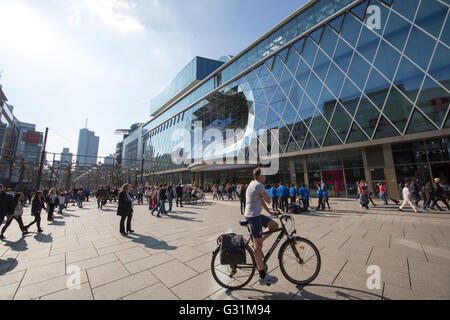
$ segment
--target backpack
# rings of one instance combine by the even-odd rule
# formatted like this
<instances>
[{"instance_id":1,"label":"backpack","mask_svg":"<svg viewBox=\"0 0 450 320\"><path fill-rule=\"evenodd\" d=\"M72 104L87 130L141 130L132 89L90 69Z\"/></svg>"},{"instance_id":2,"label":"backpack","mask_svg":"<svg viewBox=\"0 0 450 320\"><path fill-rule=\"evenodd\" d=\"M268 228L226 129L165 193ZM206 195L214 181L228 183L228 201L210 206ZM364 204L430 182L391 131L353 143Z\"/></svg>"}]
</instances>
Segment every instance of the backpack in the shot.
<instances>
[{"instance_id":1,"label":"backpack","mask_svg":"<svg viewBox=\"0 0 450 320\"><path fill-rule=\"evenodd\" d=\"M232 233L227 234L223 234L220 238L221 238L220 249L220 261L222 265L231 265L244 264L246 263L246 259L245 244L243 236Z\"/></svg>"}]
</instances>

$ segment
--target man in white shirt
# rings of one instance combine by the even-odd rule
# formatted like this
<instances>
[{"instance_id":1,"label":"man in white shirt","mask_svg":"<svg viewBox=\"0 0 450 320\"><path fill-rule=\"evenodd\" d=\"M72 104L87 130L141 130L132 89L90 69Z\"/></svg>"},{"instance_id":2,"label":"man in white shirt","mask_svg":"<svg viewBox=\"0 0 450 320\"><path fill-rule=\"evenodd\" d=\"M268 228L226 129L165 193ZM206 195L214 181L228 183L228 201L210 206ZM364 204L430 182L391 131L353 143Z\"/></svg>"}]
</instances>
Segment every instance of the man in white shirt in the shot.
<instances>
[{"instance_id":1,"label":"man in white shirt","mask_svg":"<svg viewBox=\"0 0 450 320\"><path fill-rule=\"evenodd\" d=\"M272 231L278 228L278 224L270 218L261 214L262 208L264 208L272 217L278 214L269 210L267 204L271 204L271 199L265 189L265 184L266 176L261 174L261 169L258 168L253 171L254 180L249 185L246 192L246 202L245 217L249 224L253 239L255 258L259 273L260 273L259 285L268 285L275 284L278 280L277 278L268 274L264 269L263 257L262 250L263 242L270 234L262 236L264 226L264 232Z\"/></svg>"},{"instance_id":2,"label":"man in white shirt","mask_svg":"<svg viewBox=\"0 0 450 320\"><path fill-rule=\"evenodd\" d=\"M403 198L403 202L399 209L399 211L403 211L403 210L407 203L408 204L412 207L415 213L419 212L418 211L417 208L413 202L412 199L412 194L410 190L409 189L410 184L408 183L406 183L404 187L402 192Z\"/></svg>"}]
</instances>

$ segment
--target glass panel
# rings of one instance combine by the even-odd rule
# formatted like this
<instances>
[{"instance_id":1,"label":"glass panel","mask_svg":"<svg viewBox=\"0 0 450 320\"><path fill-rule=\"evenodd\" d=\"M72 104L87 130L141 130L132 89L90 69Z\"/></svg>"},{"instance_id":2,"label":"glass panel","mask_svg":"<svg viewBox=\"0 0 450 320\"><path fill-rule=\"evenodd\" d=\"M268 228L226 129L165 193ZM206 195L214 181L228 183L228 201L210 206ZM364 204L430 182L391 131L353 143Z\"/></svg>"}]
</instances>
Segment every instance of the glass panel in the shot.
<instances>
[{"instance_id":1,"label":"glass panel","mask_svg":"<svg viewBox=\"0 0 450 320\"><path fill-rule=\"evenodd\" d=\"M327 26L326 26L323 33L322 40L320 46L323 50L329 57L333 57L333 55L337 42L337 35Z\"/></svg>"},{"instance_id":2,"label":"glass panel","mask_svg":"<svg viewBox=\"0 0 450 320\"><path fill-rule=\"evenodd\" d=\"M434 81L427 77L425 81L424 85L418 99L417 106L432 120L439 126L441 126L443 122L446 113L449 108L450 98L450 94L446 91Z\"/></svg>"},{"instance_id":3,"label":"glass panel","mask_svg":"<svg viewBox=\"0 0 450 320\"><path fill-rule=\"evenodd\" d=\"M438 138L440 139L433 140L429 140L425 142L429 161L431 162L435 162L450 161L450 142L449 138Z\"/></svg>"},{"instance_id":4,"label":"glass panel","mask_svg":"<svg viewBox=\"0 0 450 320\"><path fill-rule=\"evenodd\" d=\"M389 80L392 80L397 65L399 61L400 57L399 53L396 51L389 45L384 41L382 41L374 64Z\"/></svg>"},{"instance_id":5,"label":"glass panel","mask_svg":"<svg viewBox=\"0 0 450 320\"><path fill-rule=\"evenodd\" d=\"M366 136L356 124L354 123L350 131L350 134L348 138L347 143L357 142L364 141L368 140Z\"/></svg>"},{"instance_id":6,"label":"glass panel","mask_svg":"<svg viewBox=\"0 0 450 320\"><path fill-rule=\"evenodd\" d=\"M339 40L339 42L337 46L333 60L344 72L346 72L348 68L353 52L353 48L352 50L343 40Z\"/></svg>"},{"instance_id":7,"label":"glass panel","mask_svg":"<svg viewBox=\"0 0 450 320\"><path fill-rule=\"evenodd\" d=\"M291 47L288 47L284 49L278 54L282 61L285 62L286 62L287 56L288 56L288 52L290 48Z\"/></svg>"},{"instance_id":8,"label":"glass panel","mask_svg":"<svg viewBox=\"0 0 450 320\"><path fill-rule=\"evenodd\" d=\"M425 150L425 146L423 141L417 141L417 142L397 144L392 144L392 151L394 160L394 164L399 165L403 164L422 163L427 162L427 159Z\"/></svg>"},{"instance_id":9,"label":"glass panel","mask_svg":"<svg viewBox=\"0 0 450 320\"><path fill-rule=\"evenodd\" d=\"M355 117L355 119L366 133L371 137L375 129L380 112L372 105L369 103L363 103L368 100L363 99L360 104L359 108Z\"/></svg>"},{"instance_id":10,"label":"glass panel","mask_svg":"<svg viewBox=\"0 0 450 320\"><path fill-rule=\"evenodd\" d=\"M342 30L341 35L350 45L354 47L357 41L362 26L361 22L356 19L356 18L349 14L347 14L344 22Z\"/></svg>"},{"instance_id":11,"label":"glass panel","mask_svg":"<svg viewBox=\"0 0 450 320\"><path fill-rule=\"evenodd\" d=\"M341 154L343 162L345 168L353 168L364 167L363 162L362 153L360 149L355 150L341 151Z\"/></svg>"},{"instance_id":12,"label":"glass panel","mask_svg":"<svg viewBox=\"0 0 450 320\"><path fill-rule=\"evenodd\" d=\"M301 119L297 116L296 120L293 126L291 131L292 133L292 135L295 139L299 147L301 148L304 142L308 131L307 132L307 128Z\"/></svg>"},{"instance_id":13,"label":"glass panel","mask_svg":"<svg viewBox=\"0 0 450 320\"><path fill-rule=\"evenodd\" d=\"M430 171L428 165L409 165L407 166L399 166L395 167L396 171L397 178L397 182L399 183L403 182L404 183L409 182L414 179L418 179L421 181L431 181L430 176Z\"/></svg>"},{"instance_id":14,"label":"glass panel","mask_svg":"<svg viewBox=\"0 0 450 320\"><path fill-rule=\"evenodd\" d=\"M352 79L361 90L363 89L370 70L370 66L359 54L355 53L350 67L348 72L348 76Z\"/></svg>"},{"instance_id":15,"label":"glass panel","mask_svg":"<svg viewBox=\"0 0 450 320\"><path fill-rule=\"evenodd\" d=\"M299 35L305 32L311 28L317 23L315 21L314 10L312 6L305 11L297 16L296 20L297 22Z\"/></svg>"},{"instance_id":16,"label":"glass panel","mask_svg":"<svg viewBox=\"0 0 450 320\"><path fill-rule=\"evenodd\" d=\"M305 122L305 124L309 125L310 123L311 118L314 112L314 106L313 104L307 96L305 95L302 102L299 113L301 117Z\"/></svg>"},{"instance_id":17,"label":"glass panel","mask_svg":"<svg viewBox=\"0 0 450 320\"><path fill-rule=\"evenodd\" d=\"M330 128L327 136L325 140L323 145L324 147L329 146L338 145L343 143L337 138L337 137L333 130Z\"/></svg>"},{"instance_id":18,"label":"glass panel","mask_svg":"<svg viewBox=\"0 0 450 320\"><path fill-rule=\"evenodd\" d=\"M317 107L328 121L330 121L332 115L336 104L336 99L334 98L326 87L324 87L321 94Z\"/></svg>"},{"instance_id":19,"label":"glass panel","mask_svg":"<svg viewBox=\"0 0 450 320\"><path fill-rule=\"evenodd\" d=\"M337 11L343 8L354 1L355 0L334 0L335 4L336 10Z\"/></svg>"},{"instance_id":20,"label":"glass panel","mask_svg":"<svg viewBox=\"0 0 450 320\"><path fill-rule=\"evenodd\" d=\"M358 187L356 183L362 180L365 180L365 173L363 168L354 168L352 169L347 169L345 170L345 174L347 186L347 193L349 197L357 197L357 189Z\"/></svg>"},{"instance_id":21,"label":"glass panel","mask_svg":"<svg viewBox=\"0 0 450 320\"><path fill-rule=\"evenodd\" d=\"M342 106L338 103L335 110L332 122L331 123L332 126L343 141L345 141L346 138L349 130L352 123L352 120L348 114Z\"/></svg>"},{"instance_id":22,"label":"glass panel","mask_svg":"<svg viewBox=\"0 0 450 320\"><path fill-rule=\"evenodd\" d=\"M319 146L312 136L311 133L308 133L308 135L306 139L305 143L303 147L304 150L316 148L320 147Z\"/></svg>"},{"instance_id":23,"label":"glass panel","mask_svg":"<svg viewBox=\"0 0 450 320\"><path fill-rule=\"evenodd\" d=\"M304 50L303 48L302 58L306 61L309 66L312 66L318 49L317 45L309 38L308 38L305 43Z\"/></svg>"},{"instance_id":24,"label":"glass panel","mask_svg":"<svg viewBox=\"0 0 450 320\"><path fill-rule=\"evenodd\" d=\"M316 59L315 63L314 70L320 78L324 81L329 68L330 62L329 58L320 50L319 49Z\"/></svg>"},{"instance_id":25,"label":"glass panel","mask_svg":"<svg viewBox=\"0 0 450 320\"><path fill-rule=\"evenodd\" d=\"M383 112L398 129L403 132L409 118L411 111L413 107L411 103L395 88L392 88L385 106Z\"/></svg>"},{"instance_id":26,"label":"glass panel","mask_svg":"<svg viewBox=\"0 0 450 320\"><path fill-rule=\"evenodd\" d=\"M310 129L312 133L320 145L321 144L322 144L328 125L318 111L316 111L316 112L313 119L311 123Z\"/></svg>"},{"instance_id":27,"label":"glass panel","mask_svg":"<svg viewBox=\"0 0 450 320\"><path fill-rule=\"evenodd\" d=\"M376 70L372 69L371 73L367 82L365 91L367 95L370 99L380 110L383 108L390 85Z\"/></svg>"},{"instance_id":28,"label":"glass panel","mask_svg":"<svg viewBox=\"0 0 450 320\"><path fill-rule=\"evenodd\" d=\"M316 23L318 23L322 21L332 15L335 11L335 9L334 4L332 0L321 0L317 2L316 2L314 6L315 17L316 19Z\"/></svg>"},{"instance_id":29,"label":"glass panel","mask_svg":"<svg viewBox=\"0 0 450 320\"><path fill-rule=\"evenodd\" d=\"M297 109L298 109L301 101L301 99L303 96L303 91L294 80L289 96L289 99L294 107Z\"/></svg>"},{"instance_id":30,"label":"glass panel","mask_svg":"<svg viewBox=\"0 0 450 320\"><path fill-rule=\"evenodd\" d=\"M408 129L406 133L409 134L427 131L436 130L436 129L421 113L416 110L414 110L413 117L412 115L411 121L408 127Z\"/></svg>"},{"instance_id":31,"label":"glass panel","mask_svg":"<svg viewBox=\"0 0 450 320\"><path fill-rule=\"evenodd\" d=\"M393 9L395 10L405 17L411 21L413 21L417 7L418 9L419 0L395 0L393 4Z\"/></svg>"},{"instance_id":32,"label":"glass panel","mask_svg":"<svg viewBox=\"0 0 450 320\"><path fill-rule=\"evenodd\" d=\"M288 96L292 85L293 79L293 77L290 72L286 70L286 67L280 82L280 85L283 90L285 95Z\"/></svg>"},{"instance_id":33,"label":"glass panel","mask_svg":"<svg viewBox=\"0 0 450 320\"><path fill-rule=\"evenodd\" d=\"M356 16L361 20L363 21L367 10L368 2L367 0L365 1L364 1L358 5L352 8L350 11L352 13Z\"/></svg>"},{"instance_id":34,"label":"glass panel","mask_svg":"<svg viewBox=\"0 0 450 320\"><path fill-rule=\"evenodd\" d=\"M278 81L280 80L284 66L280 58L277 56L275 60L275 61L272 73L275 79Z\"/></svg>"},{"instance_id":35,"label":"glass panel","mask_svg":"<svg viewBox=\"0 0 450 320\"><path fill-rule=\"evenodd\" d=\"M290 21L282 28L283 30L283 36L286 42L286 43L290 41L296 37L298 34L299 36L297 22L295 18Z\"/></svg>"},{"instance_id":36,"label":"glass panel","mask_svg":"<svg viewBox=\"0 0 450 320\"><path fill-rule=\"evenodd\" d=\"M337 32L340 33L342 25L345 15L346 14L343 14L334 19L327 23Z\"/></svg>"},{"instance_id":37,"label":"glass panel","mask_svg":"<svg viewBox=\"0 0 450 320\"><path fill-rule=\"evenodd\" d=\"M444 27L444 29L441 35L441 41L450 46L450 19L447 19L447 21Z\"/></svg>"},{"instance_id":38,"label":"glass panel","mask_svg":"<svg viewBox=\"0 0 450 320\"><path fill-rule=\"evenodd\" d=\"M375 134L374 139L385 138L394 136L398 136L399 134L386 119L382 116L381 116L379 124Z\"/></svg>"},{"instance_id":39,"label":"glass panel","mask_svg":"<svg viewBox=\"0 0 450 320\"><path fill-rule=\"evenodd\" d=\"M356 101L361 95L361 91L353 85L349 79L346 79L340 98L343 104L347 107L347 103L352 103ZM348 108L350 109L346 109L353 115L354 114L354 110L352 108Z\"/></svg>"},{"instance_id":40,"label":"glass panel","mask_svg":"<svg viewBox=\"0 0 450 320\"><path fill-rule=\"evenodd\" d=\"M435 40L432 39L423 32L415 27L413 27L408 43L405 50L405 54L415 62L423 69L426 70L432 54L435 44Z\"/></svg>"},{"instance_id":41,"label":"glass panel","mask_svg":"<svg viewBox=\"0 0 450 320\"><path fill-rule=\"evenodd\" d=\"M416 67L404 57L403 57L398 70L396 78L394 82L400 90L404 93L414 102L416 99L418 93L423 81L425 74Z\"/></svg>"},{"instance_id":42,"label":"glass panel","mask_svg":"<svg viewBox=\"0 0 450 320\"><path fill-rule=\"evenodd\" d=\"M450 50L439 43L429 70L429 74L439 81L445 87L450 91Z\"/></svg>"},{"instance_id":43,"label":"glass panel","mask_svg":"<svg viewBox=\"0 0 450 320\"><path fill-rule=\"evenodd\" d=\"M310 36L318 45L320 42L323 30L323 27L320 28L309 34L309 38Z\"/></svg>"},{"instance_id":44,"label":"glass panel","mask_svg":"<svg viewBox=\"0 0 450 320\"><path fill-rule=\"evenodd\" d=\"M291 135L290 138L286 148L286 152L293 152L300 151L301 149L298 145L295 140Z\"/></svg>"},{"instance_id":45,"label":"glass panel","mask_svg":"<svg viewBox=\"0 0 450 320\"><path fill-rule=\"evenodd\" d=\"M420 8L419 8L415 22L416 24L433 35L437 38L439 36L448 8L444 5L436 1L422 1Z\"/></svg>"},{"instance_id":46,"label":"glass panel","mask_svg":"<svg viewBox=\"0 0 450 320\"><path fill-rule=\"evenodd\" d=\"M306 88L306 84L309 77L310 72L311 72L309 68L301 58L296 75L296 79L300 85L303 89Z\"/></svg>"},{"instance_id":47,"label":"glass panel","mask_svg":"<svg viewBox=\"0 0 450 320\"><path fill-rule=\"evenodd\" d=\"M285 107L285 109L283 115L283 119L284 123L291 127L297 117L297 113L296 111L290 103L288 102Z\"/></svg>"},{"instance_id":48,"label":"glass panel","mask_svg":"<svg viewBox=\"0 0 450 320\"><path fill-rule=\"evenodd\" d=\"M334 95L335 97L339 97L341 88L342 88L343 83L344 79L344 74L337 68L335 64L331 63L330 69L327 76L326 85Z\"/></svg>"},{"instance_id":49,"label":"glass panel","mask_svg":"<svg viewBox=\"0 0 450 320\"><path fill-rule=\"evenodd\" d=\"M301 54L303 50L304 44L306 38L305 37L301 39L294 43L293 46L298 52L299 53Z\"/></svg>"},{"instance_id":50,"label":"glass panel","mask_svg":"<svg viewBox=\"0 0 450 320\"><path fill-rule=\"evenodd\" d=\"M379 37L374 34L374 32L365 26L364 25L357 47L357 51L362 55L369 61L372 62L375 56L376 51L379 43L381 40Z\"/></svg>"},{"instance_id":51,"label":"glass panel","mask_svg":"<svg viewBox=\"0 0 450 320\"><path fill-rule=\"evenodd\" d=\"M310 80L309 80L306 92L309 93L309 96L314 103L316 103L319 97L320 91L322 87L322 83L320 81L314 73L311 73Z\"/></svg>"},{"instance_id":52,"label":"glass panel","mask_svg":"<svg viewBox=\"0 0 450 320\"><path fill-rule=\"evenodd\" d=\"M401 51L402 51L411 28L411 24L393 12L392 11L383 37L390 43L395 47Z\"/></svg>"},{"instance_id":53,"label":"glass panel","mask_svg":"<svg viewBox=\"0 0 450 320\"><path fill-rule=\"evenodd\" d=\"M287 61L287 66L291 72L291 73L295 75L300 58L297 52L297 51L292 48L289 52L288 58Z\"/></svg>"}]
</instances>

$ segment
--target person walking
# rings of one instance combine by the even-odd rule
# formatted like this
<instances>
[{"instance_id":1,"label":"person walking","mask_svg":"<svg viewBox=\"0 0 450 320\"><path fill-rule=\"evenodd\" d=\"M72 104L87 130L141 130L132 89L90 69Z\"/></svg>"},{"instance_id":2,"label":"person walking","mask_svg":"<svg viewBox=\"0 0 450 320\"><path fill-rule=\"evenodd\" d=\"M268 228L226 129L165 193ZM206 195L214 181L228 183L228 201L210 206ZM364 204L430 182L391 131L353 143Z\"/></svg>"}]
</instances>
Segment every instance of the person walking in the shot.
<instances>
[{"instance_id":1,"label":"person walking","mask_svg":"<svg viewBox=\"0 0 450 320\"><path fill-rule=\"evenodd\" d=\"M130 233L134 233L134 230L131 229L131 222L133 214L134 209L133 208L133 201L129 193L131 189L131 185L127 183L122 186L122 190L119 195L119 200L118 204L117 215L121 217L119 229L122 236L126 236ZM125 221L126 223L126 232L125 229Z\"/></svg>"},{"instance_id":2,"label":"person walking","mask_svg":"<svg viewBox=\"0 0 450 320\"><path fill-rule=\"evenodd\" d=\"M328 192L326 188L324 188L323 191L323 210L325 210L325 203L328 207L328 210L331 211L330 205L329 202L329 196Z\"/></svg>"},{"instance_id":3,"label":"person walking","mask_svg":"<svg viewBox=\"0 0 450 320\"><path fill-rule=\"evenodd\" d=\"M168 186L167 192L168 200L169 207L168 212L172 211L173 200L175 197L175 196L172 186L170 186L172 185Z\"/></svg>"},{"instance_id":4,"label":"person walking","mask_svg":"<svg viewBox=\"0 0 450 320\"><path fill-rule=\"evenodd\" d=\"M247 185L245 184L240 186L239 191L240 205L241 215L243 215L245 214L246 198Z\"/></svg>"},{"instance_id":5,"label":"person walking","mask_svg":"<svg viewBox=\"0 0 450 320\"><path fill-rule=\"evenodd\" d=\"M62 192L61 192L58 198L58 208L59 206L58 214L62 215L63 214L63 210L65 207L65 203L66 197L64 193Z\"/></svg>"},{"instance_id":6,"label":"person walking","mask_svg":"<svg viewBox=\"0 0 450 320\"><path fill-rule=\"evenodd\" d=\"M433 187L433 195L432 199L433 203L431 207L433 210L435 206L436 207L437 207L439 211L443 211L439 205L438 206L438 201L442 201L450 211L450 207L447 201L444 197L442 186L440 184L440 180L439 178L435 178L434 180Z\"/></svg>"},{"instance_id":7,"label":"person walking","mask_svg":"<svg viewBox=\"0 0 450 320\"><path fill-rule=\"evenodd\" d=\"M22 236L29 234L29 233L23 223L22 217L23 213L23 209L25 202L24 195L21 193L16 193L13 201L14 211L8 215L6 224L5 225L1 230L0 239L5 239L4 234L10 225L12 221L12 220L16 220L19 225L20 229L22 233Z\"/></svg>"},{"instance_id":8,"label":"person walking","mask_svg":"<svg viewBox=\"0 0 450 320\"><path fill-rule=\"evenodd\" d=\"M180 182L175 189L176 197L176 206L182 208L183 206L182 202L183 194L183 190Z\"/></svg>"},{"instance_id":9,"label":"person walking","mask_svg":"<svg viewBox=\"0 0 450 320\"><path fill-rule=\"evenodd\" d=\"M418 211L413 201L412 194L409 188L411 184L407 183L404 186L403 191L402 189L403 202L399 209L398 210L402 212L407 203L408 204L411 206L415 213L419 212Z\"/></svg>"},{"instance_id":10,"label":"person walking","mask_svg":"<svg viewBox=\"0 0 450 320\"><path fill-rule=\"evenodd\" d=\"M44 195L42 190L38 190L35 194L32 201L31 214L33 217L34 215L34 220L24 228L28 229L27 230L35 223L37 224L38 232L40 233L44 232L43 231L40 224L41 222L41 213L42 209L47 210L45 203Z\"/></svg>"},{"instance_id":11,"label":"person walking","mask_svg":"<svg viewBox=\"0 0 450 320\"><path fill-rule=\"evenodd\" d=\"M419 194L419 188L418 184L419 180L417 179L416 181L412 180L412 181L410 184L409 189L411 193L411 199L416 207L417 207L419 206L419 202L421 198Z\"/></svg>"},{"instance_id":12,"label":"person walking","mask_svg":"<svg viewBox=\"0 0 450 320\"><path fill-rule=\"evenodd\" d=\"M158 219L160 217L161 213L167 215L168 213L166 209L165 208L165 203L167 200L167 190L165 189L166 185L161 185L160 188L159 192L159 196L158 196L160 204L159 209L157 215Z\"/></svg>"},{"instance_id":13,"label":"person walking","mask_svg":"<svg viewBox=\"0 0 450 320\"><path fill-rule=\"evenodd\" d=\"M58 197L57 192L55 188L51 188L53 189L50 189L49 194L47 199L48 207L48 211L47 220L49 221L53 221L53 215L55 208L58 204Z\"/></svg>"},{"instance_id":14,"label":"person walking","mask_svg":"<svg viewBox=\"0 0 450 320\"><path fill-rule=\"evenodd\" d=\"M12 196L6 193L4 186L0 184L0 225L2 224L5 218L6 217L12 214L14 210L14 200Z\"/></svg>"},{"instance_id":15,"label":"person walking","mask_svg":"<svg viewBox=\"0 0 450 320\"><path fill-rule=\"evenodd\" d=\"M316 211L320 211L322 207L322 210L326 210L325 209L323 201L323 190L321 184L317 184L317 189L318 205L316 209Z\"/></svg>"},{"instance_id":16,"label":"person walking","mask_svg":"<svg viewBox=\"0 0 450 320\"><path fill-rule=\"evenodd\" d=\"M297 188L293 185L291 185L290 189L289 187L289 191L290 201L291 205L295 203L296 202L297 192Z\"/></svg>"},{"instance_id":17,"label":"person walking","mask_svg":"<svg viewBox=\"0 0 450 320\"><path fill-rule=\"evenodd\" d=\"M272 210L274 211L278 211L278 191L274 184L272 184L272 186L270 190L269 191L269 196L271 197L272 205Z\"/></svg>"},{"instance_id":18,"label":"person walking","mask_svg":"<svg viewBox=\"0 0 450 320\"><path fill-rule=\"evenodd\" d=\"M213 200L218 200L218 191L217 186L215 183L212 187L212 190Z\"/></svg>"},{"instance_id":19,"label":"person walking","mask_svg":"<svg viewBox=\"0 0 450 320\"><path fill-rule=\"evenodd\" d=\"M385 205L388 205L388 201L387 190L386 186L384 182L382 182L378 184L379 190L379 196L383 201Z\"/></svg>"},{"instance_id":20,"label":"person walking","mask_svg":"<svg viewBox=\"0 0 450 320\"><path fill-rule=\"evenodd\" d=\"M367 210L369 209L369 192L367 183L365 181L361 181L358 187L359 199L361 208L363 208Z\"/></svg>"},{"instance_id":21,"label":"person walking","mask_svg":"<svg viewBox=\"0 0 450 320\"><path fill-rule=\"evenodd\" d=\"M422 211L426 212L432 201L433 193L433 189L430 181L428 181L423 188L424 201L424 205L423 206Z\"/></svg>"}]
</instances>

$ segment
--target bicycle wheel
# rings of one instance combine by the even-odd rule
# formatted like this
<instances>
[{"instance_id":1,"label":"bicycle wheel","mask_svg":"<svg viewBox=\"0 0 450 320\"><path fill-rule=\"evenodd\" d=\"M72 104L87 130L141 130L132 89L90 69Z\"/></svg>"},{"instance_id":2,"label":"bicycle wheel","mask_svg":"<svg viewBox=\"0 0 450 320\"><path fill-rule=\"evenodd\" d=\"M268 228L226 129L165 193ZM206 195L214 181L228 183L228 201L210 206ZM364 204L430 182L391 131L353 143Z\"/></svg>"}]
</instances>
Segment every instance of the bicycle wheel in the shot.
<instances>
[{"instance_id":1,"label":"bicycle wheel","mask_svg":"<svg viewBox=\"0 0 450 320\"><path fill-rule=\"evenodd\" d=\"M220 247L217 248L213 253L211 264L211 271L214 278L218 284L225 288L233 290L242 288L248 284L251 280L255 274L256 266L254 255L252 251L249 246L246 246L246 258L247 264L237 265L222 265L220 262Z\"/></svg>"},{"instance_id":2,"label":"bicycle wheel","mask_svg":"<svg viewBox=\"0 0 450 320\"><path fill-rule=\"evenodd\" d=\"M280 249L279 261L281 270L286 279L295 284L304 285L311 283L318 275L321 267L321 259L319 251L311 241L300 237L294 237L294 238L286 240L283 244ZM298 255L297 257L296 251Z\"/></svg>"}]
</instances>

